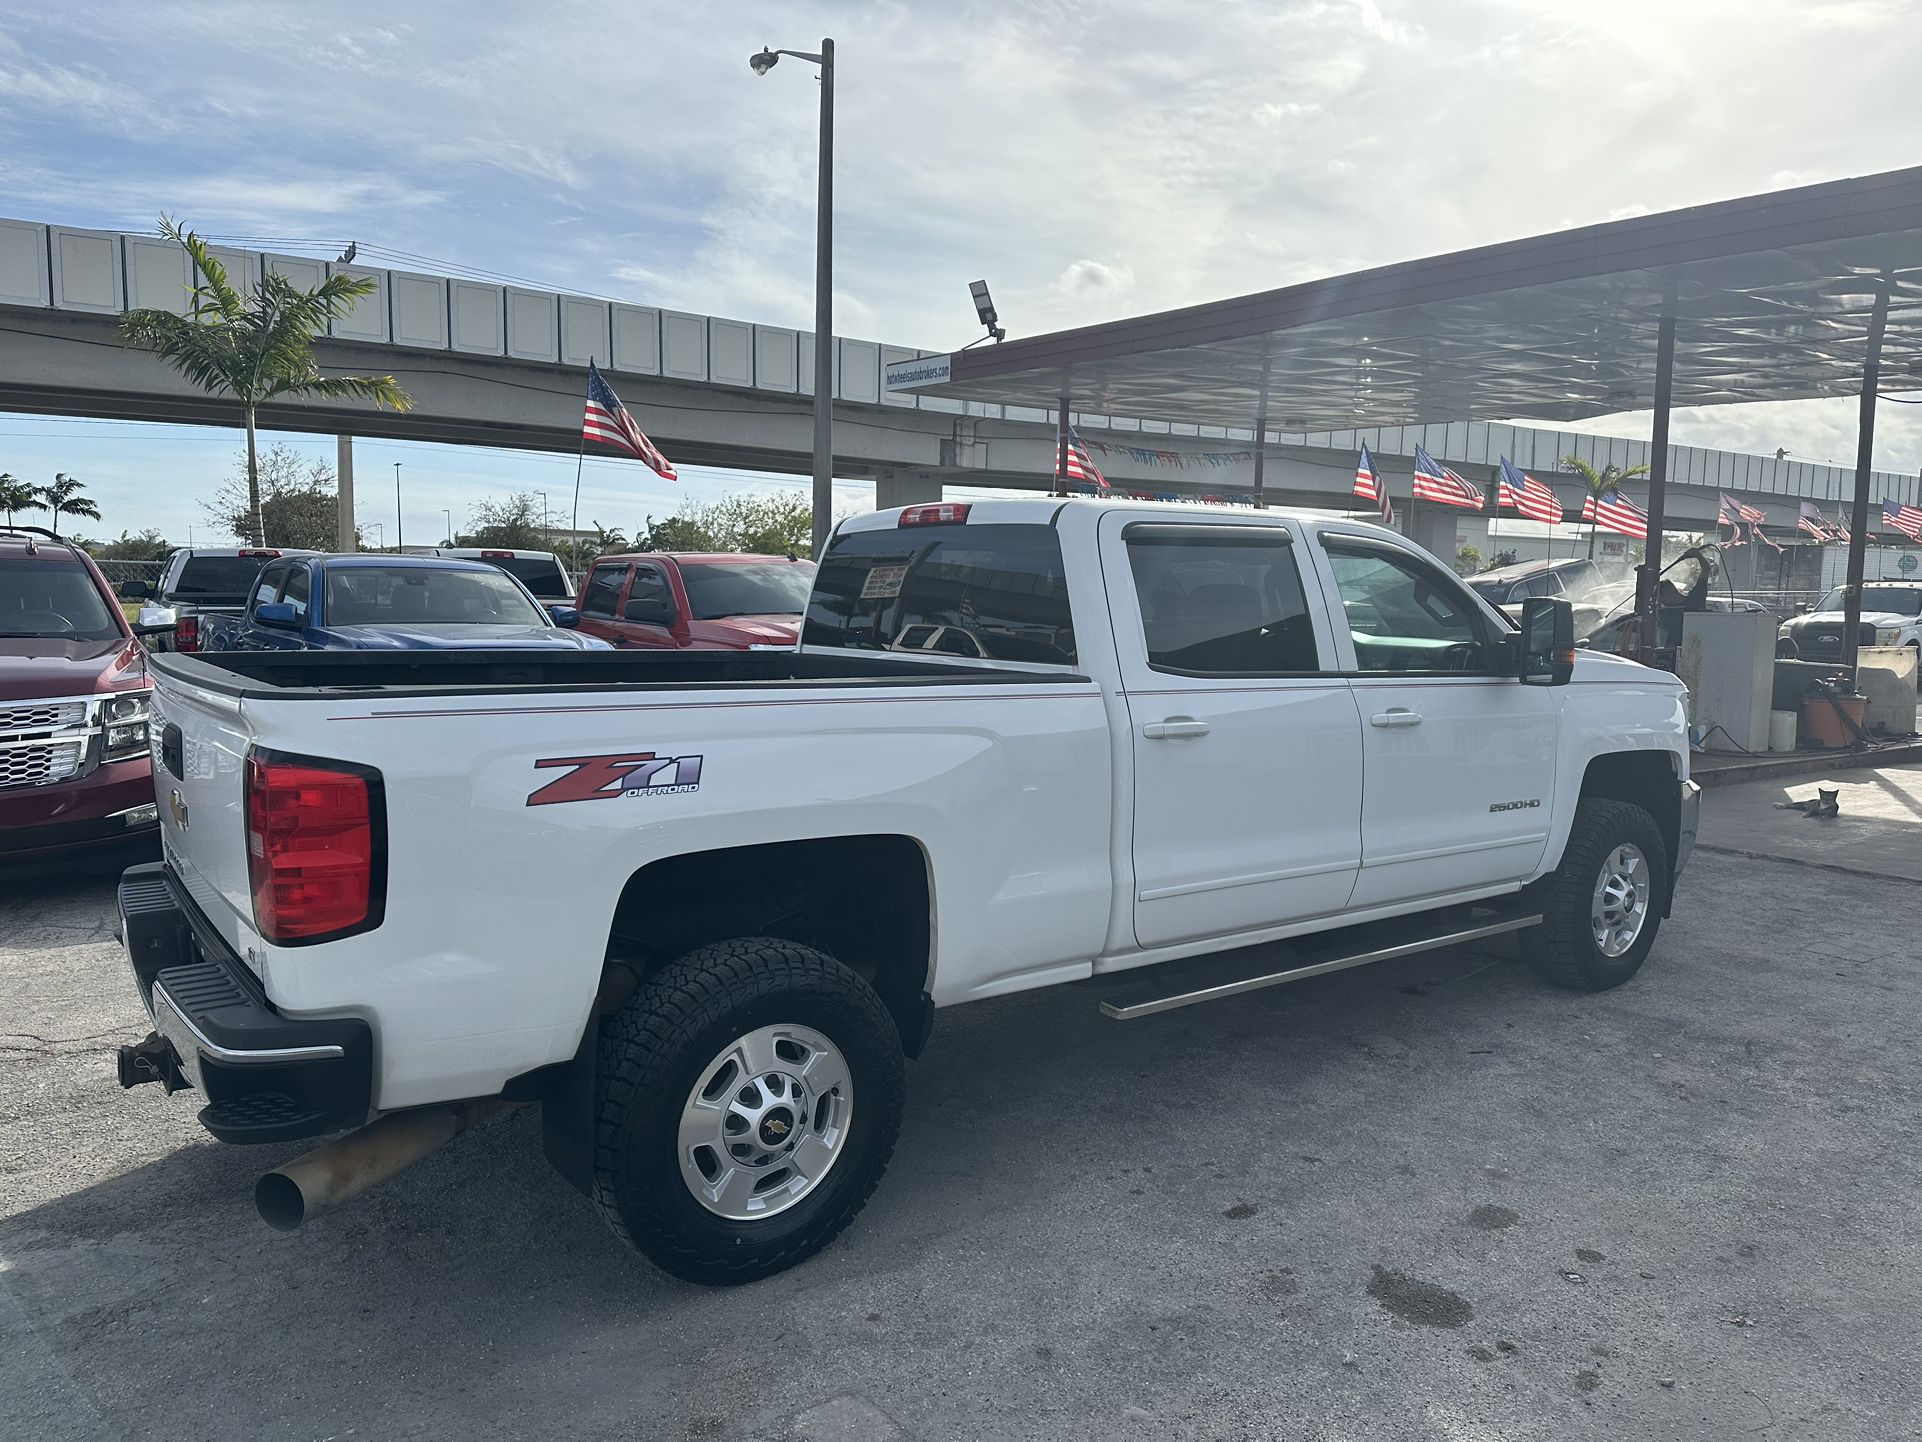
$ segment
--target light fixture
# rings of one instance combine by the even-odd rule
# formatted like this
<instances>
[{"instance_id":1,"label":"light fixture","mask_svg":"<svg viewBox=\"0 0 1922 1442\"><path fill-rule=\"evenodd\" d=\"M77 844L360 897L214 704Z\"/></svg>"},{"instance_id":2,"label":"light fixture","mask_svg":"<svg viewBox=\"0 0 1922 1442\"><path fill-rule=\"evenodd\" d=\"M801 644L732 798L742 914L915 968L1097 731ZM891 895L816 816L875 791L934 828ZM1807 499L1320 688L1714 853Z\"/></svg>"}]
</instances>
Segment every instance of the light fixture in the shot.
<instances>
[{"instance_id":1,"label":"light fixture","mask_svg":"<svg viewBox=\"0 0 1922 1442\"><path fill-rule=\"evenodd\" d=\"M751 57L749 62L752 69L756 75L764 75L776 65L780 54L772 49L765 49Z\"/></svg>"},{"instance_id":2,"label":"light fixture","mask_svg":"<svg viewBox=\"0 0 1922 1442\"><path fill-rule=\"evenodd\" d=\"M998 315L990 295L986 280L977 280L970 283L969 288L980 322L985 328L988 336L998 343L1005 339L1006 330L998 325Z\"/></svg>"}]
</instances>

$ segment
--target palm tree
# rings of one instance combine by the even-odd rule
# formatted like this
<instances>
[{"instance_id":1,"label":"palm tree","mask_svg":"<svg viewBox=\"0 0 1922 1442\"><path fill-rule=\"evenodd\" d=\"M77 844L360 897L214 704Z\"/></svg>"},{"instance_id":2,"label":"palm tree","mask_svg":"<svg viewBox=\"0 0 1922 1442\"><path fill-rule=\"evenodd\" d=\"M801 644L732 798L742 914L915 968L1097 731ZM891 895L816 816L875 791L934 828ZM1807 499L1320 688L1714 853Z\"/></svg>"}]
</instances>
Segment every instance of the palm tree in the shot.
<instances>
[{"instance_id":1,"label":"palm tree","mask_svg":"<svg viewBox=\"0 0 1922 1442\"><path fill-rule=\"evenodd\" d=\"M13 526L15 512L35 508L34 488L8 473L0 472L0 510L5 512L7 526Z\"/></svg>"},{"instance_id":2,"label":"palm tree","mask_svg":"<svg viewBox=\"0 0 1922 1442\"><path fill-rule=\"evenodd\" d=\"M322 376L313 358L312 343L331 321L347 314L357 300L376 289L375 281L336 274L311 291L301 290L277 273L266 271L248 294L233 287L223 266L196 234L163 216L160 234L179 243L191 258L197 275L186 316L159 309L136 309L123 316L122 335L126 344L154 352L194 384L211 394L232 396L242 408L245 423L251 541L264 546L256 433L257 408L263 403L283 396L366 399L402 412L412 407L411 396L390 376Z\"/></svg>"},{"instance_id":3,"label":"palm tree","mask_svg":"<svg viewBox=\"0 0 1922 1442\"><path fill-rule=\"evenodd\" d=\"M81 493L84 489L84 482L57 472L54 481L46 486L31 488L31 509L47 510L52 513L52 530L57 537L61 515L67 515L99 520L100 513L95 503Z\"/></svg>"},{"instance_id":4,"label":"palm tree","mask_svg":"<svg viewBox=\"0 0 1922 1442\"><path fill-rule=\"evenodd\" d=\"M1578 456L1571 454L1561 458L1561 466L1575 473L1584 481L1590 496L1598 505L1602 496L1616 489L1622 482L1647 474L1649 465L1641 464L1623 469L1611 463L1598 472L1593 466ZM1593 559L1596 537L1596 521L1591 519L1587 554L1589 559Z\"/></svg>"}]
</instances>

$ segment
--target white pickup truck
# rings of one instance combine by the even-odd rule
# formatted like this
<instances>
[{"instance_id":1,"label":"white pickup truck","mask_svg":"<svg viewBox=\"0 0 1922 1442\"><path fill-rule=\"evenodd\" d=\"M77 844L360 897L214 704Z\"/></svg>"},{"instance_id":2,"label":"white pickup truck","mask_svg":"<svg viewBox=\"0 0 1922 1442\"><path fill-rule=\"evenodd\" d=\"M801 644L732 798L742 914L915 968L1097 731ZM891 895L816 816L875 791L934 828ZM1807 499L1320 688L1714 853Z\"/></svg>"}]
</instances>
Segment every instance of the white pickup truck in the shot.
<instances>
[{"instance_id":1,"label":"white pickup truck","mask_svg":"<svg viewBox=\"0 0 1922 1442\"><path fill-rule=\"evenodd\" d=\"M1593 991L1623 983L1644 963L1696 834L1681 685L1670 675L1572 647L1565 602L1530 600L1519 633L1436 560L1391 531L1336 515L1040 499L908 507L844 520L823 558L798 651L706 654L248 653L153 658L155 760L165 862L128 871L120 888L123 937L156 1033L121 1055L121 1081L200 1087L206 1128L225 1141L279 1141L360 1127L260 1181L262 1215L286 1227L386 1175L493 1106L539 1102L548 1156L632 1243L670 1272L701 1282L741 1282L787 1267L828 1243L864 1204L889 1159L902 1113L905 1071L943 1006L1101 976L1113 982L1102 1009L1121 1019L1508 930L1552 981ZM925 648L935 630L967 640L965 658Z\"/></svg>"}]
</instances>

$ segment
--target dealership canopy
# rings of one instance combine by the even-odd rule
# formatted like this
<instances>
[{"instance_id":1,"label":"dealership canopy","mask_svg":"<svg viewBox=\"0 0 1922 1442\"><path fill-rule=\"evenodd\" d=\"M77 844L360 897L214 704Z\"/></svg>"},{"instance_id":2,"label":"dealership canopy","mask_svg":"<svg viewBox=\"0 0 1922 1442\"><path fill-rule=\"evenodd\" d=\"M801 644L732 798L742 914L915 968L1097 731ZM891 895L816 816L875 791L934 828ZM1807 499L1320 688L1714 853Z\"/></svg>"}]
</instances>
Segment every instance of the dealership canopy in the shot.
<instances>
[{"instance_id":1,"label":"dealership canopy","mask_svg":"<svg viewBox=\"0 0 1922 1442\"><path fill-rule=\"evenodd\" d=\"M1650 407L1656 398L1658 330L1666 306L1676 325L1671 405L1679 407L1859 394L1878 291L1888 291L1881 390L1922 389L1922 167L1633 218L1368 270L1199 305L890 366L890 388L972 400L1051 408L1066 394L1077 411L1249 427L1260 409L1273 429L1297 431L1519 417L1564 421Z\"/></svg>"}]
</instances>

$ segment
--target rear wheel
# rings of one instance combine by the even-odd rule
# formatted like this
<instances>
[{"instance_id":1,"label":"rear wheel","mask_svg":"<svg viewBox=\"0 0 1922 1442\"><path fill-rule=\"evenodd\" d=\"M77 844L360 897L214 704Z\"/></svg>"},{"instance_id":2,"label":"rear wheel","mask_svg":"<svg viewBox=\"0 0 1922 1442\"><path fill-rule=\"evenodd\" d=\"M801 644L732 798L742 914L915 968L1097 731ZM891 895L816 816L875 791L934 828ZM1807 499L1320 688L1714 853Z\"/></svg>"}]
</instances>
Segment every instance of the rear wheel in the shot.
<instances>
[{"instance_id":1,"label":"rear wheel","mask_svg":"<svg viewBox=\"0 0 1922 1442\"><path fill-rule=\"evenodd\" d=\"M1579 803L1568 843L1559 869L1539 885L1538 900L1544 922L1519 933L1525 959L1547 980L1575 989L1599 991L1623 984L1642 967L1659 929L1669 878L1667 853L1659 827L1651 813L1629 802L1588 797Z\"/></svg>"},{"instance_id":2,"label":"rear wheel","mask_svg":"<svg viewBox=\"0 0 1922 1442\"><path fill-rule=\"evenodd\" d=\"M597 1095L596 1202L612 1228L666 1271L690 1281L725 1285L755 1280L794 1265L830 1242L864 1205L887 1165L898 1132L904 1097L904 1056L892 1017L868 984L844 965L811 948L774 938L747 938L701 947L651 975L603 1025Z\"/></svg>"}]
</instances>

